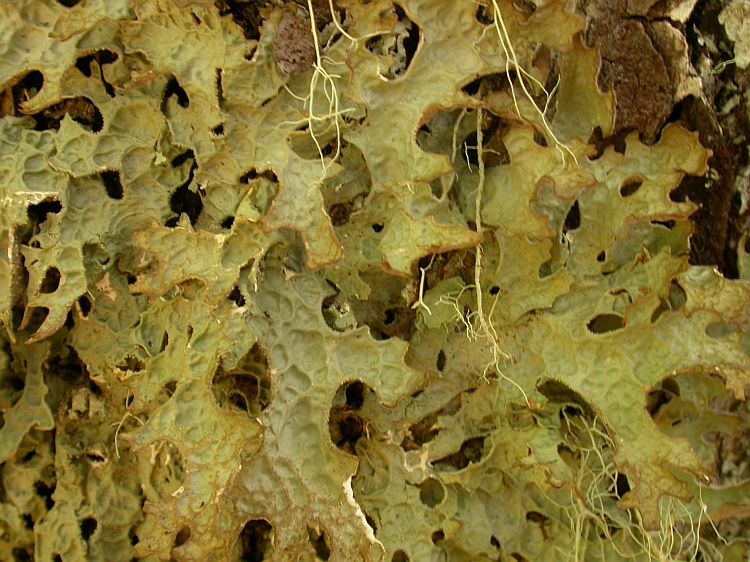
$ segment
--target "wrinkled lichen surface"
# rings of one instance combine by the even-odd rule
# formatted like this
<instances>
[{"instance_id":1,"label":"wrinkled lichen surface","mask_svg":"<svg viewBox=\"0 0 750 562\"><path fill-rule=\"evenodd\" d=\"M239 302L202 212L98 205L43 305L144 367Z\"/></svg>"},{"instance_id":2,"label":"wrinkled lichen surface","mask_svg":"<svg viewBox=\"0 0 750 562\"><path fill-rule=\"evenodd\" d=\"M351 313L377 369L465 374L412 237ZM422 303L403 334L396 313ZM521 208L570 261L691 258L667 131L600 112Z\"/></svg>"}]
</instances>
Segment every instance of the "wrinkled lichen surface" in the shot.
<instances>
[{"instance_id":1,"label":"wrinkled lichen surface","mask_svg":"<svg viewBox=\"0 0 750 562\"><path fill-rule=\"evenodd\" d=\"M289 3L191 0L0 1L0 409L0 559L45 562L157 560L384 561L745 560L746 542L719 540L715 526L748 517L750 490L741 469L731 481L716 460L716 440L736 438L744 426L738 409L750 380L749 285L689 261L694 203L670 197L685 178L706 175L711 152L678 123L631 132L610 143L599 141L639 123L639 111L617 114L616 103L658 88L671 70L663 63L638 86L621 77L627 53L592 49L581 37L609 33L648 43L641 23L618 23L603 16L589 25L570 1L346 0ZM678 20L695 2L671 2L668 16ZM740 246L739 274L750 277L749 257ZM636 53L650 61L653 46Z\"/></svg>"}]
</instances>

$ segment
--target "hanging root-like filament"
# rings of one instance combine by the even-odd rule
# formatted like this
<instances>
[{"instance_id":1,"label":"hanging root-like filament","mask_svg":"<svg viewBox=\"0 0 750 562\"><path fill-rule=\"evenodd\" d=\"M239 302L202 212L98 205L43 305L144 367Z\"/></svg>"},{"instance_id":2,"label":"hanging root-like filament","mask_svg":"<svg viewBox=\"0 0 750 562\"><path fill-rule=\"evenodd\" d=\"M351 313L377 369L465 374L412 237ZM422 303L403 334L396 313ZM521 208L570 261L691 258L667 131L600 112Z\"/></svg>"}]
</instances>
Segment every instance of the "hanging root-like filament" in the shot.
<instances>
[{"instance_id":1,"label":"hanging root-like filament","mask_svg":"<svg viewBox=\"0 0 750 562\"><path fill-rule=\"evenodd\" d=\"M522 117L518 102L515 85L510 73L511 69L516 69L517 77L524 96L531 104L537 114L542 127L560 153L564 163L567 152L577 164L577 157L568 146L560 141L554 133L547 118L547 112L552 98L559 85L559 80L551 92L547 91L543 84L520 65L516 52L513 47L501 12L497 0L491 0L493 11L493 22L492 26L495 30L505 57L505 71L507 76L516 113ZM543 109L538 106L534 99L527 81L533 83L543 91L546 97L546 101Z\"/></svg>"}]
</instances>

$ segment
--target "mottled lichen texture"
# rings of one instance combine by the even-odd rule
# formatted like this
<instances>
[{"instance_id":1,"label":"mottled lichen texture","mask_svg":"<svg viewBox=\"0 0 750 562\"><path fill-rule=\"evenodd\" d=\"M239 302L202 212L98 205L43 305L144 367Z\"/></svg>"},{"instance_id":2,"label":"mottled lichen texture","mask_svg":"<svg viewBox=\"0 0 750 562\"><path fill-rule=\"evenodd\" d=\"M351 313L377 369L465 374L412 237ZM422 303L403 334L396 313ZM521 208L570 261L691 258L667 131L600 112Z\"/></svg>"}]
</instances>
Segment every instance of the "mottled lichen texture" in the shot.
<instances>
[{"instance_id":1,"label":"mottled lichen texture","mask_svg":"<svg viewBox=\"0 0 750 562\"><path fill-rule=\"evenodd\" d=\"M711 154L696 135L675 123L626 134L640 114L616 115L617 92L636 103L639 90L673 96L666 64L630 83L622 71L631 58L657 56L642 23L598 18L588 33L627 36L637 53L599 52L581 38L587 23L572 1L352 0L286 2L183 0L0 1L0 409L0 559L20 561L389 561L745 560L747 543L720 540L714 526L747 516L750 490L744 480L717 482L716 437L738 438L742 423L725 405L742 400L750 379L749 284L689 263L694 203L669 198L685 177L706 175ZM695 2L670 2L669 13L689 13Z\"/></svg>"}]
</instances>

